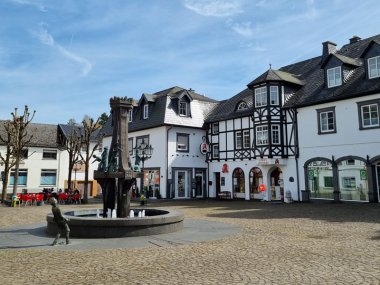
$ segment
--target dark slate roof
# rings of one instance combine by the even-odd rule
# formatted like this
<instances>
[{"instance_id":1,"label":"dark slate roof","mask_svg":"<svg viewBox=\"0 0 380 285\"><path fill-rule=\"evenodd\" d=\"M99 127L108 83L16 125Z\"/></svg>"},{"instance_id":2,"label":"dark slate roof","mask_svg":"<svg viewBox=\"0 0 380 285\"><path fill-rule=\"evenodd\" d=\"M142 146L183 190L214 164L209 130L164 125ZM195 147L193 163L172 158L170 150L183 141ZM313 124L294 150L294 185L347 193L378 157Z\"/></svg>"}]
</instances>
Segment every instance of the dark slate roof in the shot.
<instances>
[{"instance_id":1,"label":"dark slate roof","mask_svg":"<svg viewBox=\"0 0 380 285\"><path fill-rule=\"evenodd\" d=\"M337 58L345 60L349 59L350 64L353 65L352 72L342 85L332 88L327 88L325 82L324 71L321 67L320 61L320 57L281 68L282 71L291 72L296 69L300 70L301 78L307 83L302 87L285 104L283 108L308 106L318 104L362 96L375 93L380 92L380 78L367 79L366 72L364 63L358 66L358 63L362 61L361 57L368 46L374 42L380 41L380 35L360 40L354 43L345 45L334 54Z\"/></svg>"},{"instance_id":2,"label":"dark slate roof","mask_svg":"<svg viewBox=\"0 0 380 285\"><path fill-rule=\"evenodd\" d=\"M28 135L32 135L33 136L31 142L29 146L32 147L42 147L57 148L57 125L44 124L40 124L30 123L28 126L27 131ZM4 127L4 123L7 122L3 120L1 121L0 122L0 133L2 137L6 138L6 132Z\"/></svg>"},{"instance_id":3,"label":"dark slate roof","mask_svg":"<svg viewBox=\"0 0 380 285\"><path fill-rule=\"evenodd\" d=\"M83 133L83 126L81 125L73 125L63 124L59 124L58 127L62 132L65 137L69 136L70 135L75 131L78 136L82 135ZM98 136L100 132L100 129L96 129L91 135L90 141L96 141Z\"/></svg>"},{"instance_id":4,"label":"dark slate roof","mask_svg":"<svg viewBox=\"0 0 380 285\"><path fill-rule=\"evenodd\" d=\"M333 53L326 57L326 58L323 62L321 66L323 69L327 63L330 59L331 57L335 57L339 59L342 63L349 65L351 65L357 67L362 65L362 61L360 59L356 59L345 56L337 53Z\"/></svg>"},{"instance_id":5,"label":"dark slate roof","mask_svg":"<svg viewBox=\"0 0 380 285\"><path fill-rule=\"evenodd\" d=\"M380 92L380 78L368 80L365 75L365 65L363 65L361 57L369 45L376 43L380 43L380 34L351 44L345 45L339 50L329 56L330 57L334 56L344 63L351 66L353 71L345 83L341 86L330 88L326 87L323 65L322 56L309 59L283 67L278 70L269 69L247 85L250 89L255 85L270 81L280 81L287 82L297 87L294 95L285 103L284 108L299 107L317 104L359 96L373 93ZM207 122L216 122L216 121L252 115L253 106L253 91L249 89L245 89L228 100L222 101L217 106L207 117ZM236 105L242 101L247 102L249 108L241 111L236 111Z\"/></svg>"},{"instance_id":6,"label":"dark slate roof","mask_svg":"<svg viewBox=\"0 0 380 285\"><path fill-rule=\"evenodd\" d=\"M274 70L270 68L269 70L264 73L247 85L249 87L270 81L282 81L292 83L298 85L304 85L304 83L294 75L290 73L279 70Z\"/></svg>"},{"instance_id":7,"label":"dark slate roof","mask_svg":"<svg viewBox=\"0 0 380 285\"><path fill-rule=\"evenodd\" d=\"M187 90L181 87L175 86L149 95L149 98L145 92L139 100L139 105L135 106L134 105L132 122L128 124L130 132L157 127L165 125L175 125L199 128L203 127L205 117L216 105L218 101L199 94L192 90ZM177 114L178 110L178 103L175 101L185 93L190 99L191 103L191 117L182 117ZM100 132L106 136L112 136L112 118L110 115L107 122L103 127ZM149 103L149 119L142 119L142 111L141 104Z\"/></svg>"},{"instance_id":8,"label":"dark slate roof","mask_svg":"<svg viewBox=\"0 0 380 285\"><path fill-rule=\"evenodd\" d=\"M222 120L252 115L253 105L253 95L252 90L247 88L231 98L227 100L221 101L207 116L206 122L214 122ZM243 101L247 103L248 108L243 110L236 110L236 105Z\"/></svg>"}]
</instances>

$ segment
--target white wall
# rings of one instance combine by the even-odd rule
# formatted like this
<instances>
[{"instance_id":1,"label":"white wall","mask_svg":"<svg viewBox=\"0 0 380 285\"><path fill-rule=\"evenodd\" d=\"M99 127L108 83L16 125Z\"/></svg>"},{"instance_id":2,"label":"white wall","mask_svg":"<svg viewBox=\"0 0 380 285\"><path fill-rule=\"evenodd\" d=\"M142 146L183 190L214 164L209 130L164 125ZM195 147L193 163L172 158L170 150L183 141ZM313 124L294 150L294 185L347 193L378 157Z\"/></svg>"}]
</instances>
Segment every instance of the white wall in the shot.
<instances>
[{"instance_id":1,"label":"white wall","mask_svg":"<svg viewBox=\"0 0 380 285\"><path fill-rule=\"evenodd\" d=\"M333 155L335 159L345 156L353 155L364 158L368 155L370 158L380 154L380 129L359 130L359 117L357 103L369 100L380 99L380 95L376 94L347 100L323 104L315 106L305 107L298 110L298 124L300 152L299 163L300 180L301 188L305 189L305 180L303 168L305 161L314 157L325 157L331 159ZM320 109L335 106L336 129L337 133L318 135L318 121L316 109Z\"/></svg>"}]
</instances>

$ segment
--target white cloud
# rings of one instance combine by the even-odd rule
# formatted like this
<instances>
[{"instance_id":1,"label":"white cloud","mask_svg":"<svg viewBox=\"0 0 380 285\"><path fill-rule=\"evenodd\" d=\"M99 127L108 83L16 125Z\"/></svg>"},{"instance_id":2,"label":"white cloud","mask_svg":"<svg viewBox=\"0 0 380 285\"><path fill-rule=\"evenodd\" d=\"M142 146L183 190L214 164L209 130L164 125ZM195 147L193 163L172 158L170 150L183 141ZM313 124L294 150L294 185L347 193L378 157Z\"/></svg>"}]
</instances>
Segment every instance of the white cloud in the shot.
<instances>
[{"instance_id":1,"label":"white cloud","mask_svg":"<svg viewBox=\"0 0 380 285\"><path fill-rule=\"evenodd\" d=\"M194 12L203 16L223 17L227 17L243 12L242 7L245 1L239 0L184 0L184 4L186 8Z\"/></svg>"},{"instance_id":2,"label":"white cloud","mask_svg":"<svg viewBox=\"0 0 380 285\"><path fill-rule=\"evenodd\" d=\"M226 23L228 27L229 27L237 33L242 36L248 38L253 36L254 34L254 30L252 26L252 23L248 21L249 22L242 22L240 23L232 21L234 20L229 19Z\"/></svg>"},{"instance_id":3,"label":"white cloud","mask_svg":"<svg viewBox=\"0 0 380 285\"><path fill-rule=\"evenodd\" d=\"M36 7L39 11L43 12L47 12L47 11L46 7L34 0L35 1L23 0L10 0L8 1L12 2L16 4L23 5L28 5Z\"/></svg>"},{"instance_id":4,"label":"white cloud","mask_svg":"<svg viewBox=\"0 0 380 285\"><path fill-rule=\"evenodd\" d=\"M40 41L42 43L48 46L50 46L54 48L61 54L65 57L69 59L82 65L82 70L81 74L82 76L86 76L91 70L93 65L91 62L84 58L71 52L65 48L60 45L56 43L53 37L48 31L45 26L47 25L41 22L39 31L35 33L35 34Z\"/></svg>"}]
</instances>

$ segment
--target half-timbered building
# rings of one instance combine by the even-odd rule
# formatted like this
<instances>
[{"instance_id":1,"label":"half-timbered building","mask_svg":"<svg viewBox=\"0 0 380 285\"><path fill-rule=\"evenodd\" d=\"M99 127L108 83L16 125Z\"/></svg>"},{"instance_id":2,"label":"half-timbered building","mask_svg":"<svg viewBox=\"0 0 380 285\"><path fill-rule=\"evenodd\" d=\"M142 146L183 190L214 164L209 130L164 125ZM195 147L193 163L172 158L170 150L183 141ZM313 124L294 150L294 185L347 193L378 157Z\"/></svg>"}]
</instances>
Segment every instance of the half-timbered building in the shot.
<instances>
[{"instance_id":1,"label":"half-timbered building","mask_svg":"<svg viewBox=\"0 0 380 285\"><path fill-rule=\"evenodd\" d=\"M380 86L380 35L365 39L353 38L339 50L334 43L327 41L322 44L322 55L277 69L271 68L248 84L248 88L228 100L222 102L207 116L209 155L210 194L216 196L227 191L235 198L289 201L315 199L338 201L354 201L379 202L380 174L380 131L379 118Z\"/></svg>"}]
</instances>

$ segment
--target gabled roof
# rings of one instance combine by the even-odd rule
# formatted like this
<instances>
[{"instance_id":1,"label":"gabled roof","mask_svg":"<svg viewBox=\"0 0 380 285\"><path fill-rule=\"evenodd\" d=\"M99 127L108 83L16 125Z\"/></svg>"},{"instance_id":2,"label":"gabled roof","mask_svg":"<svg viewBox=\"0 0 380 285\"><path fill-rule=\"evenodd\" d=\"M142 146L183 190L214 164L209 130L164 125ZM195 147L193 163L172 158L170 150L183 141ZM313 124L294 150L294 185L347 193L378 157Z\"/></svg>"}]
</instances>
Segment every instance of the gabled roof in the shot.
<instances>
[{"instance_id":1,"label":"gabled roof","mask_svg":"<svg viewBox=\"0 0 380 285\"><path fill-rule=\"evenodd\" d=\"M283 108L300 107L341 100L380 92L380 78L367 79L365 65L362 64L354 69L350 75L342 85L332 88L327 88L325 82L324 71L320 67L318 60L320 57L310 61L307 65L303 62L284 67L282 70L289 71L293 70L296 68L302 71L301 74L301 78L305 80L306 84L301 88L288 100ZM357 64L362 61L361 57L373 42L380 42L380 34L369 38L360 40L354 43L345 45L333 55L342 60L352 63Z\"/></svg>"},{"instance_id":2,"label":"gabled roof","mask_svg":"<svg viewBox=\"0 0 380 285\"><path fill-rule=\"evenodd\" d=\"M304 83L294 75L290 73L279 70L274 70L270 68L270 69L258 77L246 86L251 87L266 82L280 81L287 82L298 85L302 86Z\"/></svg>"},{"instance_id":3,"label":"gabled roof","mask_svg":"<svg viewBox=\"0 0 380 285\"><path fill-rule=\"evenodd\" d=\"M42 124L30 123L27 128L27 134L33 136L29 147L40 147L57 148L57 125L46 124ZM6 120L0 120L0 133L2 137L6 138L6 132L4 126Z\"/></svg>"},{"instance_id":4,"label":"gabled roof","mask_svg":"<svg viewBox=\"0 0 380 285\"><path fill-rule=\"evenodd\" d=\"M199 94L191 89L189 90L176 86L151 94L154 101L149 107L149 119L142 119L142 109L138 106L133 108L132 122L128 123L128 127L130 132L167 125L175 125L187 127L202 128L204 123L205 116L215 107L218 101ZM181 98L184 96L188 96L191 101L191 117L187 117L179 116L177 102L172 102L178 100L171 100L174 98ZM101 130L100 133L106 136L112 135L112 119L110 115L108 120Z\"/></svg>"},{"instance_id":5,"label":"gabled roof","mask_svg":"<svg viewBox=\"0 0 380 285\"><path fill-rule=\"evenodd\" d=\"M59 123L58 128L62 133L65 137L67 137L75 133L79 137L84 134L84 130L82 125L60 124ZM96 141L100 132L100 129L96 129L91 135L90 140L92 141Z\"/></svg>"},{"instance_id":6,"label":"gabled roof","mask_svg":"<svg viewBox=\"0 0 380 285\"><path fill-rule=\"evenodd\" d=\"M366 56L365 55L371 47L375 44L380 46L380 40L375 39L371 41L362 53L361 56L362 57Z\"/></svg>"},{"instance_id":7,"label":"gabled roof","mask_svg":"<svg viewBox=\"0 0 380 285\"><path fill-rule=\"evenodd\" d=\"M144 100L149 103L154 102L155 102L155 99L153 94L143 93L139 101L138 100L138 105L140 105Z\"/></svg>"},{"instance_id":8,"label":"gabled roof","mask_svg":"<svg viewBox=\"0 0 380 285\"><path fill-rule=\"evenodd\" d=\"M193 99L189 91L190 90L182 90L184 91L179 91L171 95L168 96L172 99L181 99L186 96L187 97L188 97L191 102Z\"/></svg>"},{"instance_id":9,"label":"gabled roof","mask_svg":"<svg viewBox=\"0 0 380 285\"><path fill-rule=\"evenodd\" d=\"M247 85L251 87L267 82L282 81L300 86L283 106L285 108L300 107L359 96L376 93L380 93L380 78L367 80L365 75L366 71L361 58L360 58L371 45L380 43L380 34L372 37L349 44L344 45L341 49L328 56L334 56L344 63L355 67L352 72L343 85L332 88L326 88L324 71L321 67L321 62L322 56L316 57L282 67L278 70L269 69ZM207 122L213 122L252 115L253 107L253 91L246 89L229 99L221 102L215 108L207 117ZM235 109L238 103L243 100L248 103L249 109L237 112Z\"/></svg>"},{"instance_id":10,"label":"gabled roof","mask_svg":"<svg viewBox=\"0 0 380 285\"><path fill-rule=\"evenodd\" d=\"M362 61L360 59L356 58L357 59L351 58L337 53L333 53L326 57L326 58L322 63L321 68L324 68L329 61L332 57L336 57L339 60L344 64L350 65L356 67L360 66L362 65Z\"/></svg>"},{"instance_id":11,"label":"gabled roof","mask_svg":"<svg viewBox=\"0 0 380 285\"><path fill-rule=\"evenodd\" d=\"M221 101L207 116L206 122L214 122L222 120L230 119L238 117L248 116L252 115L253 105L253 95L250 89L246 88L246 89L242 91L228 100ZM236 111L236 107L238 103L243 101L246 102L248 107L247 109L243 110Z\"/></svg>"}]
</instances>

